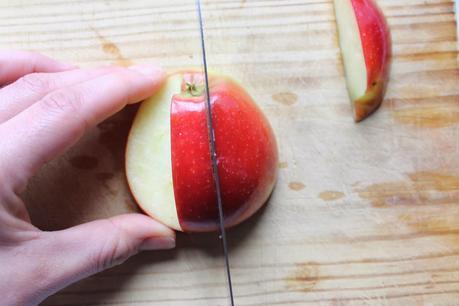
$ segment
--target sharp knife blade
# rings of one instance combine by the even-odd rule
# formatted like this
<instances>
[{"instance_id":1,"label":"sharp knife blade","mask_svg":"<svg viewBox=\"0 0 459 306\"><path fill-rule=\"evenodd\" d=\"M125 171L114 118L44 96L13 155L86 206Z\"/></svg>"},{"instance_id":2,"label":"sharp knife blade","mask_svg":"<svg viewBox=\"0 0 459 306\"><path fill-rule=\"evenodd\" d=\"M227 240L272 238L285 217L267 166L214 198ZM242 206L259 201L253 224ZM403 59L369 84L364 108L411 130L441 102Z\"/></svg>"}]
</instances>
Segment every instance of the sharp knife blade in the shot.
<instances>
[{"instance_id":1,"label":"sharp knife blade","mask_svg":"<svg viewBox=\"0 0 459 306\"><path fill-rule=\"evenodd\" d=\"M208 73L204 34L203 19L202 15L201 2L200 0L196 0L196 8L198 16L201 42L201 47L205 81L206 102L207 118L207 125L208 129L210 146L213 178L216 192L218 210L220 234L225 261L226 273L229 293L230 305L235 306L234 301L232 284L229 260L228 247L224 223L223 208L217 160L215 141L215 134L213 126L212 113L209 91Z\"/></svg>"}]
</instances>

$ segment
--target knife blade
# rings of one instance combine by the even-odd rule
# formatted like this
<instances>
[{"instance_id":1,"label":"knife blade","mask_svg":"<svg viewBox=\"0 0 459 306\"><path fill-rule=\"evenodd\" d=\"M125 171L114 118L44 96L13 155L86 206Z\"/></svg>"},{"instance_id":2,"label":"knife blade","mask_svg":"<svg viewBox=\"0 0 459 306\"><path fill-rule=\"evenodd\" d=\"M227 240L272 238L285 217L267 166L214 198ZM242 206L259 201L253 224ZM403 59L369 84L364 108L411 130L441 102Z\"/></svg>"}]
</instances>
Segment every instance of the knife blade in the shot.
<instances>
[{"instance_id":1,"label":"knife blade","mask_svg":"<svg viewBox=\"0 0 459 306\"><path fill-rule=\"evenodd\" d=\"M229 301L231 306L235 306L234 301L233 291L230 268L228 246L224 222L224 217L221 190L220 180L219 176L217 158L215 140L215 133L213 125L212 112L209 89L208 71L205 41L201 2L200 0L196 0L196 8L199 24L201 45L203 69L204 71L205 91L206 103L207 127L209 136L209 143L211 156L212 172L214 185L216 192L218 211L218 220L220 233L221 243L224 255L225 264L228 287L229 295Z\"/></svg>"}]
</instances>

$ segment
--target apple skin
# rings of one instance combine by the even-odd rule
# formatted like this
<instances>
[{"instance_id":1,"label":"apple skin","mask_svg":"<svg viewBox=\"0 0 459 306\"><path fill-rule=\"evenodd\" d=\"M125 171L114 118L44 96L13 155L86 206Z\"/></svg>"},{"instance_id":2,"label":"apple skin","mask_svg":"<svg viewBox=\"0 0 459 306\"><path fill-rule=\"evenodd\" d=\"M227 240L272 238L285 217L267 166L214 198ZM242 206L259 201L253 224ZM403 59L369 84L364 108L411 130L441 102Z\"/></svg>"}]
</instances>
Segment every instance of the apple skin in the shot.
<instances>
[{"instance_id":1,"label":"apple skin","mask_svg":"<svg viewBox=\"0 0 459 306\"><path fill-rule=\"evenodd\" d=\"M367 91L365 95L354 102L355 112L355 119L357 122L362 120L376 110L382 102L384 97L389 79L391 52L391 40L389 28L382 12L373 0L352 0L352 4L357 18L367 71Z\"/></svg>"},{"instance_id":2,"label":"apple skin","mask_svg":"<svg viewBox=\"0 0 459 306\"><path fill-rule=\"evenodd\" d=\"M220 179L225 225L229 227L243 221L260 208L266 201L273 187L276 177L278 160L277 147L274 135L267 120L244 89L229 78L210 74L209 79L209 86L218 168ZM209 140L207 126L205 91L194 97L173 96L171 108L171 123L172 169L177 213L181 228L185 231L210 231L218 229L218 212L215 188L212 173ZM196 79L196 73L184 74L184 80ZM198 78L199 86L204 83Z\"/></svg>"},{"instance_id":3,"label":"apple skin","mask_svg":"<svg viewBox=\"0 0 459 306\"><path fill-rule=\"evenodd\" d=\"M363 120L375 111L382 103L386 90L389 79L391 55L391 43L390 30L383 14L377 5L374 0L334 0L337 1L347 1L353 8L358 27L366 68L367 78L366 91L362 96L355 98L352 102L354 110L354 118L356 122ZM353 69L353 67L349 67L346 69Z\"/></svg>"},{"instance_id":4,"label":"apple skin","mask_svg":"<svg viewBox=\"0 0 459 306\"><path fill-rule=\"evenodd\" d=\"M209 86L216 150L216 154L221 188L225 227L231 227L245 220L255 213L269 198L277 178L278 153L276 141L272 130L266 118L243 88L230 78L211 72L209 76ZM164 215L161 207L168 207L168 204L154 206L147 201L163 200L143 196L138 190L133 163L135 151L134 144L127 147L127 174L131 190L139 205L147 214L180 231L191 232L215 231L219 228L215 186L213 179L207 122L206 103L203 76L201 72L190 70L172 74L169 79L180 77L183 83L176 93L168 96L162 95L159 102L154 97L146 103L170 103L170 116L164 120L170 120L170 154L173 189L173 203L177 217L160 219ZM171 175L166 173L164 180ZM154 172L155 176L162 175Z\"/></svg>"}]
</instances>

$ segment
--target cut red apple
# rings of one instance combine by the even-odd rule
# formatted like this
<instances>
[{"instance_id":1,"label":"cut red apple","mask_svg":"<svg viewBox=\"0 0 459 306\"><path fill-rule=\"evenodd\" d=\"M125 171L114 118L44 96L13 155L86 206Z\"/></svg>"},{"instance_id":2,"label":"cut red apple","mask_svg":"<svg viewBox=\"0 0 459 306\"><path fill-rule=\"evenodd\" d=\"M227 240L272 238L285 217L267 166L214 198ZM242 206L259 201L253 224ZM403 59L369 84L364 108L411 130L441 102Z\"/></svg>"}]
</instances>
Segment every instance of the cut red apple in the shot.
<instances>
[{"instance_id":1,"label":"cut red apple","mask_svg":"<svg viewBox=\"0 0 459 306\"><path fill-rule=\"evenodd\" d=\"M212 231L218 229L218 212L212 172L206 112L205 90L203 76L200 72L188 71L171 75L160 92L142 104L134 121L129 137L126 152L126 170L129 186L138 203L146 213L174 229L182 231ZM215 74L209 74L209 87L216 144L216 149L222 194L225 226L229 227L238 224L253 215L267 200L275 184L277 173L278 155L275 137L266 118L242 87L229 78Z\"/></svg>"},{"instance_id":2,"label":"cut red apple","mask_svg":"<svg viewBox=\"0 0 459 306\"><path fill-rule=\"evenodd\" d=\"M334 0L335 12L338 29L340 46L344 64L347 86L354 113L354 118L356 122L363 120L379 107L384 97L389 77L391 50L391 42L389 28L381 11L373 0Z\"/></svg>"}]
</instances>

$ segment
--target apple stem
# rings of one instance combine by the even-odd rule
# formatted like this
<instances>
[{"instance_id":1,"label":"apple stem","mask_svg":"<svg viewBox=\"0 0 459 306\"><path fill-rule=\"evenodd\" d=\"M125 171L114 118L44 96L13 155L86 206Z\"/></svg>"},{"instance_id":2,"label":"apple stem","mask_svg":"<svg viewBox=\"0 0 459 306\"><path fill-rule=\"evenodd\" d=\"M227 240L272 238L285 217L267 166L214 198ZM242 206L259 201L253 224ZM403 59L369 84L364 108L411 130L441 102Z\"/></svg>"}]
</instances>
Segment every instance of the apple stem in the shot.
<instances>
[{"instance_id":1,"label":"apple stem","mask_svg":"<svg viewBox=\"0 0 459 306\"><path fill-rule=\"evenodd\" d=\"M188 82L186 84L186 90L191 96L196 97L201 96L202 94L202 89L200 88L195 84Z\"/></svg>"}]
</instances>

